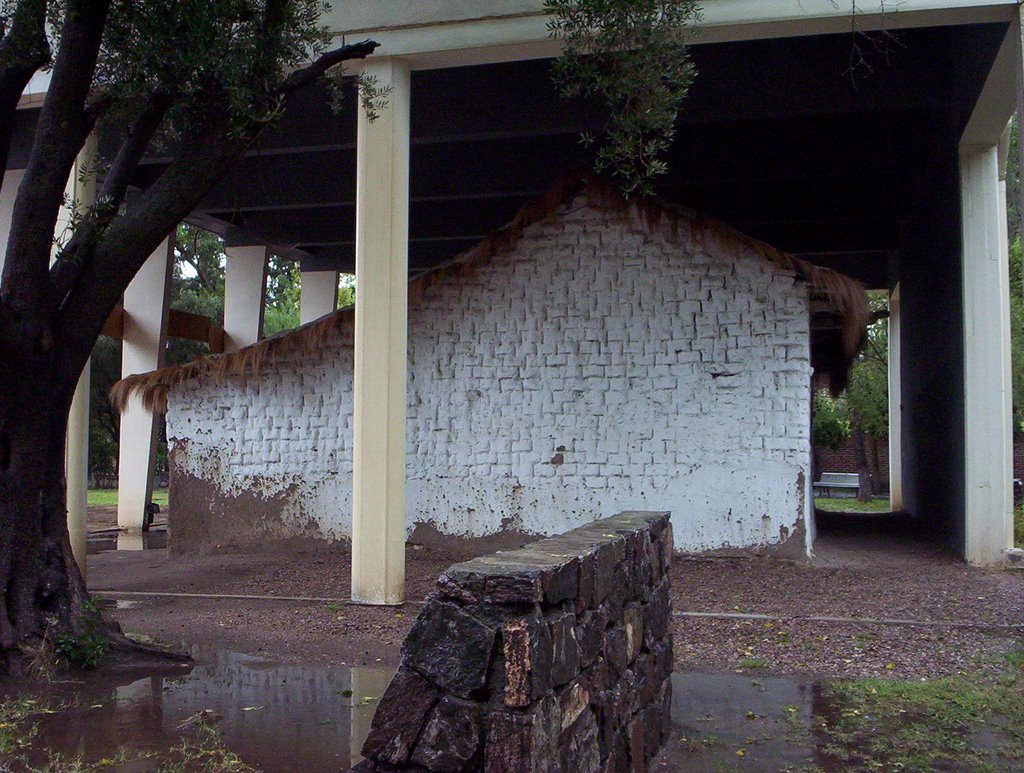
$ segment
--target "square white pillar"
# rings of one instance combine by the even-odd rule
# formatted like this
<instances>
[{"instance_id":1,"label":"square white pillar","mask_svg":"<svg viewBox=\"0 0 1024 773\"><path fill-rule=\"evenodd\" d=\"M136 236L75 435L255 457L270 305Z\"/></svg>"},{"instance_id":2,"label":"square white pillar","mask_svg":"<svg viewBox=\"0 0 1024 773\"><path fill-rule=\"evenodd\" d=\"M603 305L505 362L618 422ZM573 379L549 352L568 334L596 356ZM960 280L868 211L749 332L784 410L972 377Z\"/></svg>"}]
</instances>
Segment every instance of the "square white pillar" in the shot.
<instances>
[{"instance_id":1,"label":"square white pillar","mask_svg":"<svg viewBox=\"0 0 1024 773\"><path fill-rule=\"evenodd\" d=\"M352 567L352 600L372 604L399 604L404 600L405 548L405 451L407 334L409 178L410 65L400 60L373 57L368 61L364 72L390 91L387 106L373 122L361 110L358 121L357 160L356 281L359 295L355 322Z\"/></svg>"},{"instance_id":2,"label":"square white pillar","mask_svg":"<svg viewBox=\"0 0 1024 773\"><path fill-rule=\"evenodd\" d=\"M302 271L300 282L300 324L305 324L335 311L337 307L339 273L335 271Z\"/></svg>"},{"instance_id":3,"label":"square white pillar","mask_svg":"<svg viewBox=\"0 0 1024 773\"><path fill-rule=\"evenodd\" d=\"M267 248L263 246L227 247L226 252L224 314L225 351L235 351L255 343L262 337L266 291Z\"/></svg>"},{"instance_id":4,"label":"square white pillar","mask_svg":"<svg viewBox=\"0 0 1024 773\"><path fill-rule=\"evenodd\" d=\"M888 397L889 423L888 442L890 497L890 510L894 513L903 509L902 465L902 408L900 322L900 292L898 282L890 294L889 303L888 334Z\"/></svg>"},{"instance_id":5,"label":"square white pillar","mask_svg":"<svg viewBox=\"0 0 1024 773\"><path fill-rule=\"evenodd\" d=\"M966 465L964 549L966 561L978 565L1000 564L1013 541L1012 456L1012 422L1009 351L1009 275L1005 231L1005 205L1000 205L998 150L995 145L980 149L961 149L963 264L965 446Z\"/></svg>"},{"instance_id":6,"label":"square white pillar","mask_svg":"<svg viewBox=\"0 0 1024 773\"><path fill-rule=\"evenodd\" d=\"M166 326L175 242L173 236L165 240L147 260L124 293L124 319L122 353L122 377L152 371L162 366L165 354ZM133 397L121 415L119 454L118 526L123 529L141 530L152 492L157 426L155 417L143 407L138 397Z\"/></svg>"},{"instance_id":7,"label":"square white pillar","mask_svg":"<svg viewBox=\"0 0 1024 773\"><path fill-rule=\"evenodd\" d=\"M18 189L24 175L24 170L7 170L0 185L0 273L3 269L13 214L13 210Z\"/></svg>"}]
</instances>

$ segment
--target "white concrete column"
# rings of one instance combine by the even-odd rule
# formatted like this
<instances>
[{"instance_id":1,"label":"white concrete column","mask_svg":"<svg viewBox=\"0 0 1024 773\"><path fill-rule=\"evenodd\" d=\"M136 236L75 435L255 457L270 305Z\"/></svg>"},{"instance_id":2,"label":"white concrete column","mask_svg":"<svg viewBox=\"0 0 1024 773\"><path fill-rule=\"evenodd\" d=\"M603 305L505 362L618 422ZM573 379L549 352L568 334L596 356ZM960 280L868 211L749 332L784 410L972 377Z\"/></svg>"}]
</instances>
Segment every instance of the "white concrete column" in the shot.
<instances>
[{"instance_id":1,"label":"white concrete column","mask_svg":"<svg viewBox=\"0 0 1024 773\"><path fill-rule=\"evenodd\" d=\"M372 57L364 70L390 91L388 105L372 123L362 110L358 120L357 161L356 282L359 293L355 324L352 567L352 599L370 604L399 604L404 600L405 546L405 454L408 264L410 73L409 64L400 60Z\"/></svg>"},{"instance_id":2,"label":"white concrete column","mask_svg":"<svg viewBox=\"0 0 1024 773\"><path fill-rule=\"evenodd\" d=\"M888 437L890 496L890 510L894 513L903 509L902 465L902 403L901 380L900 317L900 293L898 282L890 294L889 303L888 334L888 393L889 427Z\"/></svg>"},{"instance_id":3,"label":"white concrete column","mask_svg":"<svg viewBox=\"0 0 1024 773\"><path fill-rule=\"evenodd\" d=\"M24 175L24 170L7 170L0 185L0 272L3 268L8 239L9 238L15 200L18 188Z\"/></svg>"},{"instance_id":4,"label":"white concrete column","mask_svg":"<svg viewBox=\"0 0 1024 773\"><path fill-rule=\"evenodd\" d=\"M175 244L173 234L149 257L124 293L124 319L122 353L122 377L154 370L163 364L165 352L166 324ZM118 526L123 529L141 530L147 505L151 499L154 468L157 424L154 416L146 411L137 397L133 397L121 416L119 454Z\"/></svg>"},{"instance_id":5,"label":"white concrete column","mask_svg":"<svg viewBox=\"0 0 1024 773\"><path fill-rule=\"evenodd\" d=\"M90 392L90 373L91 359L85 363L69 412L66 445L66 488L68 529L73 554L84 576L86 569ZM58 237L64 231L76 212L83 216L95 199L95 169L97 145L97 136L92 134L84 145L67 186L68 206L64 208L57 225Z\"/></svg>"},{"instance_id":6,"label":"white concrete column","mask_svg":"<svg viewBox=\"0 0 1024 773\"><path fill-rule=\"evenodd\" d=\"M263 245L262 246L230 247L226 249L224 313L225 351L235 351L255 343L262 337L266 290L266 275L267 249Z\"/></svg>"},{"instance_id":7,"label":"white concrete column","mask_svg":"<svg viewBox=\"0 0 1024 773\"><path fill-rule=\"evenodd\" d=\"M1005 206L1001 206L997 145L983 149L961 149L961 168L963 241L965 452L966 460L965 557L971 564L986 565L1001 563L1012 544L1012 422L1009 361L1009 277L1005 230Z\"/></svg>"},{"instance_id":8,"label":"white concrete column","mask_svg":"<svg viewBox=\"0 0 1024 773\"><path fill-rule=\"evenodd\" d=\"M335 271L302 271L300 283L300 324L305 324L335 311L337 307L339 273Z\"/></svg>"},{"instance_id":9,"label":"white concrete column","mask_svg":"<svg viewBox=\"0 0 1024 773\"><path fill-rule=\"evenodd\" d=\"M84 576L86 569L89 439L91 360L87 360L80 378L69 411L66 446L66 488L68 529L73 554Z\"/></svg>"}]
</instances>

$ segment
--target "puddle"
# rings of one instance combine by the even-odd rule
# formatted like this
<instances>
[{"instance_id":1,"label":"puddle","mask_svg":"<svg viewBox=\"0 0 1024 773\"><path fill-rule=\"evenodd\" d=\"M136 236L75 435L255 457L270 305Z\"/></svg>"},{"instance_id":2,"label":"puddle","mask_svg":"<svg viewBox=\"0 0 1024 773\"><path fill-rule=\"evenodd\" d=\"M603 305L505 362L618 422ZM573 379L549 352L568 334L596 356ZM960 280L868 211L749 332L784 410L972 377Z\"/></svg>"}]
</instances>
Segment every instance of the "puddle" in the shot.
<instances>
[{"instance_id":1,"label":"puddle","mask_svg":"<svg viewBox=\"0 0 1024 773\"><path fill-rule=\"evenodd\" d=\"M44 770L56 753L93 764L106 760L102 770L131 773L158 769L157 761L141 759L146 754L163 753L182 742L181 723L200 712L210 712L223 734L224 747L262 771L343 771L360 761L359 752L377 704L393 673L390 669L334 668L282 665L251 656L197 651L191 672L171 677L148 677L118 685L108 679L56 684L41 699L72 702L75 706L55 714L34 717L38 726L29 751L30 764ZM790 679L731 674L673 674L673 733L651 771L842 771L820 748L827 744L815 724L840 707L826 705L821 684ZM110 763L120 754L125 763Z\"/></svg>"},{"instance_id":2,"label":"puddle","mask_svg":"<svg viewBox=\"0 0 1024 773\"><path fill-rule=\"evenodd\" d=\"M87 556L109 551L128 551L157 550L167 548L167 530L154 530L149 532L133 533L123 533L114 531L89 537L86 548Z\"/></svg>"},{"instance_id":3,"label":"puddle","mask_svg":"<svg viewBox=\"0 0 1024 773\"><path fill-rule=\"evenodd\" d=\"M357 753L368 731L375 707L394 672L380 669L314 668L276 664L254 657L230 653L210 654L196 651L196 666L184 676L143 678L121 686L99 683L59 684L50 699L74 702L76 707L37 718L38 730L30 750L30 764L44 766L54 752L94 763L115 758L120 752L128 762L102 769L123 772L155 770L157 764L137 759L147 753L164 751L181 742L179 725L200 711L213 711L227 748L263 771L312 771L345 770L362 759Z\"/></svg>"}]
</instances>

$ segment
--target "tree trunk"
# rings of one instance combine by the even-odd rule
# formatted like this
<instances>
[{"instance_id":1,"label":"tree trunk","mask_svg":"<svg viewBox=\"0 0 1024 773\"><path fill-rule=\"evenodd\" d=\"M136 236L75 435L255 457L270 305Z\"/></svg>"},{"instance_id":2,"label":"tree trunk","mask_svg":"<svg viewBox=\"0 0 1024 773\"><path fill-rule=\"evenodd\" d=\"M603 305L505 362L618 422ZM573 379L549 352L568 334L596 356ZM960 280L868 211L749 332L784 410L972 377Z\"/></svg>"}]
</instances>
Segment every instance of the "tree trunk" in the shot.
<instances>
[{"instance_id":1,"label":"tree trunk","mask_svg":"<svg viewBox=\"0 0 1024 773\"><path fill-rule=\"evenodd\" d=\"M881 482L882 478L882 474L879 445L879 438L872 434L872 494L876 496L880 495L882 490Z\"/></svg>"},{"instance_id":2,"label":"tree trunk","mask_svg":"<svg viewBox=\"0 0 1024 773\"><path fill-rule=\"evenodd\" d=\"M0 585L5 603L0 606L0 670L18 673L24 652L54 641L56 636L76 632L87 596L84 580L73 557L67 527L64 450L70 396L55 394L38 375L47 372L45 357L34 357L35 362L6 361L0 371L3 387L0 391Z\"/></svg>"},{"instance_id":3,"label":"tree trunk","mask_svg":"<svg viewBox=\"0 0 1024 773\"><path fill-rule=\"evenodd\" d=\"M853 429L853 434L858 472L859 481L858 496L858 500L864 502L870 501L873 485L871 480L872 476L868 463L865 445L864 434L860 428L855 426Z\"/></svg>"}]
</instances>

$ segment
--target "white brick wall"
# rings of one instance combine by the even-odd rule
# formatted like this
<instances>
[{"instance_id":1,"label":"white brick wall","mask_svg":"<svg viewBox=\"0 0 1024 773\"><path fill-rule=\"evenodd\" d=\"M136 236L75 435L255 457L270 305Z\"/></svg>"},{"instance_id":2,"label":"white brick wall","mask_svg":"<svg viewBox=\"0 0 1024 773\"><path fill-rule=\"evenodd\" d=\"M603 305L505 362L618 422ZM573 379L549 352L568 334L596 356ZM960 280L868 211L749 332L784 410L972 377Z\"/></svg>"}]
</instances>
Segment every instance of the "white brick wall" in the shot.
<instances>
[{"instance_id":1,"label":"white brick wall","mask_svg":"<svg viewBox=\"0 0 1024 773\"><path fill-rule=\"evenodd\" d=\"M705 234L671 245L576 201L559 219L530 227L516 248L432 289L410 311L407 525L426 523L447 534L484 537L506 528L550 535L625 509L671 510L678 547L693 550L773 544L799 531L809 469L809 323L806 287L753 252ZM352 360L351 332L332 339L315 357L277 361L247 386L197 381L172 394L167 431L181 469L205 479L226 497L247 490L284 498L281 519L299 529L313 521L328 539L348 536L351 524Z\"/></svg>"}]
</instances>

